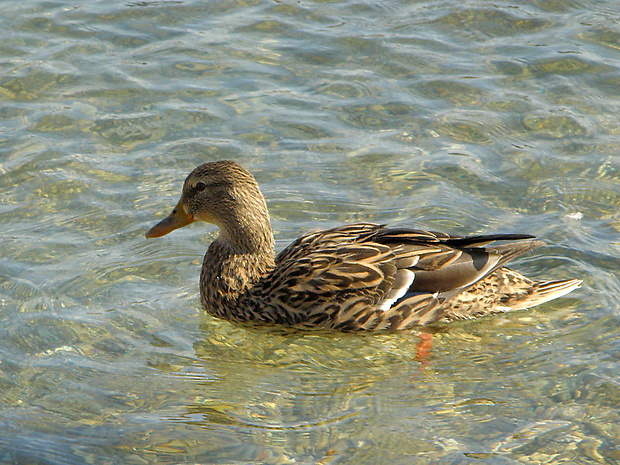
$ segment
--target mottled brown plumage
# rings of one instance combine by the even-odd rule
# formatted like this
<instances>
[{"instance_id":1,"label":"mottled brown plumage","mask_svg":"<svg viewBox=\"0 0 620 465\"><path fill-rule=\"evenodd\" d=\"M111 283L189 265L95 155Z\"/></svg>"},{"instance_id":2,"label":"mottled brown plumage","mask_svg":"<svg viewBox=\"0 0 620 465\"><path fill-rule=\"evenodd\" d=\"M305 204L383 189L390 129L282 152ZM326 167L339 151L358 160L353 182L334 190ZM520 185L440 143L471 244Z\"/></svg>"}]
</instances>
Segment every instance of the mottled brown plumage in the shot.
<instances>
[{"instance_id":1,"label":"mottled brown plumage","mask_svg":"<svg viewBox=\"0 0 620 465\"><path fill-rule=\"evenodd\" d=\"M543 244L528 235L498 235L459 237L437 232L409 229L391 229L377 224L359 223L307 234L294 242L275 257L273 236L265 200L252 174L234 161L219 161L198 166L186 179L181 199L172 213L149 231L146 237L158 237L197 220L217 224L221 234L210 246L204 258L200 281L201 298L204 308L213 315L230 320L311 328L345 330L398 330L445 321L477 317L496 312L530 307L564 295L581 285L579 280L535 282L503 266L508 260Z\"/></svg>"}]
</instances>

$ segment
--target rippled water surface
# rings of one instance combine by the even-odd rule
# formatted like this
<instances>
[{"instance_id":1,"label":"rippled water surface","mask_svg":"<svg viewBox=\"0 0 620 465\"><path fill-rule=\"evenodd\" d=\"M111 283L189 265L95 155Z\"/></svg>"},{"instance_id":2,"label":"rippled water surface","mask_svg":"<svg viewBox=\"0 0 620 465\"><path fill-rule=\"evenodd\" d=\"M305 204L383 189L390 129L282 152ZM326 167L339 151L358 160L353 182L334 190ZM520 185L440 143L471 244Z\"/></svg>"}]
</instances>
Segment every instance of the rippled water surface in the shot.
<instances>
[{"instance_id":1,"label":"rippled water surface","mask_svg":"<svg viewBox=\"0 0 620 465\"><path fill-rule=\"evenodd\" d=\"M618 278L620 243L620 23L616 1L306 1L111 1L69 2L32 0L2 3L0 39L0 463L80 464L215 463L225 464L620 463L620 286ZM254 171L267 197L279 250L303 232L359 220L437 229L455 233L528 232L543 238L548 245L518 260L514 267L536 278L584 278L584 287L566 297L536 308L438 328L429 356L419 355L420 333L365 335L314 334L242 327L202 314L197 283L202 254L216 232L208 225L191 226L159 240L144 240L144 232L176 204L185 175L201 162L233 158Z\"/></svg>"}]
</instances>

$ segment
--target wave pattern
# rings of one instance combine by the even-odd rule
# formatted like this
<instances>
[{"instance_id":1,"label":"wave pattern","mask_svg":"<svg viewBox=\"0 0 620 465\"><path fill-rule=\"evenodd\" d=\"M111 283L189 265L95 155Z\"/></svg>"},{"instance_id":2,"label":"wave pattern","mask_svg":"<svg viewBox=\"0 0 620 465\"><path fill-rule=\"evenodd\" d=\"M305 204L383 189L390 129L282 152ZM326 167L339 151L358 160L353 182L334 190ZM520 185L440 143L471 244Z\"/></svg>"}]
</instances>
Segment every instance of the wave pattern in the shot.
<instances>
[{"instance_id":1,"label":"wave pattern","mask_svg":"<svg viewBox=\"0 0 620 465\"><path fill-rule=\"evenodd\" d=\"M0 319L0 463L26 463L401 463L403 457L415 457L416 463L463 463L475 459L499 463L618 463L618 291L620 212L619 140L620 30L614 1L424 2L398 0L322 2L218 1L50 2L34 1L4 3L0 32ZM203 315L198 304L197 280L203 251L216 233L207 227L190 227L158 242L146 242L142 233L176 204L184 176L200 162L234 157L255 172L267 196L279 248L307 230L354 221L372 221L465 233L516 232L537 234L550 245L518 263L529 275L584 278L584 289L541 308L438 329L430 358L419 359L417 334L360 336L303 333L235 326Z\"/></svg>"}]
</instances>

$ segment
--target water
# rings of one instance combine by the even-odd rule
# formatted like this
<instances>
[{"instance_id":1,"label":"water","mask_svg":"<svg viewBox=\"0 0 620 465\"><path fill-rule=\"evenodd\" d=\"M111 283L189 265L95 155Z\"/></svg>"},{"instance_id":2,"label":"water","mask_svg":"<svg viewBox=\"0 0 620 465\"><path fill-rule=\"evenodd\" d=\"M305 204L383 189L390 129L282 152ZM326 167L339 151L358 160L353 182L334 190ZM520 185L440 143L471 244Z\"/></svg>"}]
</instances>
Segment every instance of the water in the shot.
<instances>
[{"instance_id":1,"label":"water","mask_svg":"<svg viewBox=\"0 0 620 465\"><path fill-rule=\"evenodd\" d=\"M33 463L409 464L414 463L620 463L620 342L619 269L620 193L619 69L620 30L616 3L589 0L509 2L297 1L62 2L31 0L2 4L0 105L0 464ZM549 244L518 261L514 267L537 278L584 278L584 287L567 297L531 310L449 325L434 334L430 357L418 357L418 333L369 335L313 334L241 327L203 315L199 307L197 281L202 255L215 232L211 226L191 226L158 240L145 240L142 234L176 204L184 176L201 162L226 158L237 160L255 172L268 200L279 250L305 231L360 220L438 229L454 233L530 232Z\"/></svg>"}]
</instances>

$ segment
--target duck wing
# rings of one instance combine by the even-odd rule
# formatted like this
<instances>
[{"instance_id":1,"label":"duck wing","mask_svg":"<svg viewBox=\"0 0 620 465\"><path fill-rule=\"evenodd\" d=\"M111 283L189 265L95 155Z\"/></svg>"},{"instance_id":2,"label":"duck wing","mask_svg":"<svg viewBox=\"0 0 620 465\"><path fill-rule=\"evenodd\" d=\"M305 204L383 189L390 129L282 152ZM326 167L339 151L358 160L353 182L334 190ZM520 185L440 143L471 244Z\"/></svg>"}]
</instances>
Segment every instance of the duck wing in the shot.
<instances>
[{"instance_id":1,"label":"duck wing","mask_svg":"<svg viewBox=\"0 0 620 465\"><path fill-rule=\"evenodd\" d=\"M292 323L303 326L346 330L369 329L397 329L436 322L443 318L442 304L503 265L506 261L541 244L528 235L500 235L461 237L436 232L410 229L392 229L369 223L359 223L305 235L293 243L278 255L275 268L260 293L271 297L270 308L275 308ZM496 246L487 246L495 241L513 241Z\"/></svg>"}]
</instances>

